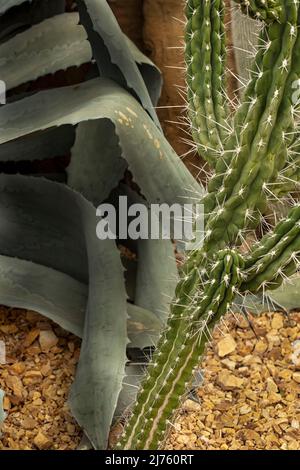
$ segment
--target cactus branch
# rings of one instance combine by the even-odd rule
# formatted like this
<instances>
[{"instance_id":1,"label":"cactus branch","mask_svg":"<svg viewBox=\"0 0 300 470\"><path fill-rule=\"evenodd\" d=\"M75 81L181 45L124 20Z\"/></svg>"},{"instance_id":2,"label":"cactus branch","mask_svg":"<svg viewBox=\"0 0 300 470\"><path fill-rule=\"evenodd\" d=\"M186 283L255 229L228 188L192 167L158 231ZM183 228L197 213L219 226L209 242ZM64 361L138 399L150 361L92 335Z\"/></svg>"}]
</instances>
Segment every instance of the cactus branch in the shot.
<instances>
[{"instance_id":1,"label":"cactus branch","mask_svg":"<svg viewBox=\"0 0 300 470\"><path fill-rule=\"evenodd\" d=\"M243 13L247 14L253 18L258 20L262 20L268 22L278 21L281 22L285 20L285 12L282 0L234 0L240 7Z\"/></svg>"},{"instance_id":2,"label":"cactus branch","mask_svg":"<svg viewBox=\"0 0 300 470\"><path fill-rule=\"evenodd\" d=\"M153 359L153 364L149 367L148 376L143 385L131 417L125 429L125 433L117 448L124 449L155 449L162 444L169 419L184 395L194 369L199 364L212 330L215 325L226 312L229 304L234 296L235 289L240 283L240 268L243 262L239 255L229 250L225 250L218 253L217 260L212 268L210 281L201 285L201 289L195 289L196 280L199 276L198 270L194 269L193 282L183 285L176 301L173 305L166 332L161 339Z\"/></svg>"},{"instance_id":3,"label":"cactus branch","mask_svg":"<svg viewBox=\"0 0 300 470\"><path fill-rule=\"evenodd\" d=\"M119 445L120 449L156 449L164 442L166 430L191 378L194 369L199 363L213 328L228 310L235 295L275 288L300 268L300 205L294 205L286 219L281 221L272 232L267 234L242 258L239 247L247 230L258 226L270 201L288 193L290 189L295 189L300 173L298 164L300 157L298 114L298 105L294 103L294 84L300 75L300 25L299 0L237 0L244 12L264 21L251 78L246 88L242 102L232 119L227 115L224 72L225 68L224 5L220 0L187 0L187 27L186 42L188 98L194 138L199 151L215 171L208 184L208 193L201 201L205 208L205 239L202 249L191 252L182 268L166 331L161 337L153 361Z\"/></svg>"},{"instance_id":4,"label":"cactus branch","mask_svg":"<svg viewBox=\"0 0 300 470\"><path fill-rule=\"evenodd\" d=\"M224 16L224 0L207 0L199 2L198 0L188 0L186 10L188 21L186 31L186 53L188 96L193 133L193 137L198 145L199 153L214 167L218 157L221 153L223 148L222 144L229 131L226 119L228 112L225 89L225 39Z\"/></svg>"}]
</instances>

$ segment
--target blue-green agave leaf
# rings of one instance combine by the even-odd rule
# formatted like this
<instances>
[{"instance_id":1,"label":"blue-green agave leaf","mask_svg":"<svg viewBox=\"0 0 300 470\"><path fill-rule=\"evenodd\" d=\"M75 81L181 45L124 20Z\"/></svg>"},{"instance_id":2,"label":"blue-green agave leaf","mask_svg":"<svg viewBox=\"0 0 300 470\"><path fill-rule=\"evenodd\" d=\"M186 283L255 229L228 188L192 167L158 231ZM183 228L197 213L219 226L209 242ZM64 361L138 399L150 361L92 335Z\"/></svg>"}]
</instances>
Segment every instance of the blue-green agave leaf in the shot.
<instances>
[{"instance_id":1,"label":"blue-green agave leaf","mask_svg":"<svg viewBox=\"0 0 300 470\"><path fill-rule=\"evenodd\" d=\"M38 312L54 321L66 330L82 338L85 318L85 313L88 296L88 285L78 281L64 273L37 263L17 258L5 256L0 256L0 304L12 307L24 308Z\"/></svg>"},{"instance_id":2,"label":"blue-green agave leaf","mask_svg":"<svg viewBox=\"0 0 300 470\"><path fill-rule=\"evenodd\" d=\"M235 312L245 313L246 312L257 315L268 310L267 303L265 306L265 300L267 300L267 297L263 298L262 294L251 294L249 293L242 296L238 294L234 300L233 307Z\"/></svg>"},{"instance_id":3,"label":"blue-green agave leaf","mask_svg":"<svg viewBox=\"0 0 300 470\"><path fill-rule=\"evenodd\" d=\"M135 304L148 310L156 314L163 326L169 314L170 303L175 294L175 289L178 282L178 273L175 256L175 246L171 240L163 239L156 240L149 238L147 239L140 239L136 241L133 248L137 256L137 264L134 300ZM119 185L123 195L126 195L129 206L137 203L147 205L147 201L127 186ZM151 218L149 214L149 230L151 227Z\"/></svg>"},{"instance_id":4,"label":"blue-green agave leaf","mask_svg":"<svg viewBox=\"0 0 300 470\"><path fill-rule=\"evenodd\" d=\"M127 334L127 313L123 271L118 250L112 240L99 241L96 236L96 216L94 207L80 195L60 184L38 178L0 175L0 211L1 217L0 238L1 254L33 262L59 271L73 277L78 281L88 283L88 299L86 309L81 355L70 397L70 403L73 414L88 436L95 448L105 448L112 419L122 385L126 360Z\"/></svg>"},{"instance_id":5,"label":"blue-green agave leaf","mask_svg":"<svg viewBox=\"0 0 300 470\"><path fill-rule=\"evenodd\" d=\"M105 77L111 79L130 90L139 101L152 118L158 128L161 127L152 103L146 86L127 41L126 41L117 21L110 8L106 0L77 0L80 16L80 20L88 33L88 37L92 47L94 57L98 66L100 77Z\"/></svg>"},{"instance_id":6,"label":"blue-green agave leaf","mask_svg":"<svg viewBox=\"0 0 300 470\"><path fill-rule=\"evenodd\" d=\"M267 291L263 294L261 293L255 294L247 294L242 297L240 296L235 299L234 307L236 311L247 312L257 315L267 311L275 311L279 310L288 311L294 310L300 308L300 279L298 275L295 275L290 278L288 282L276 289Z\"/></svg>"},{"instance_id":7,"label":"blue-green agave leaf","mask_svg":"<svg viewBox=\"0 0 300 470\"><path fill-rule=\"evenodd\" d=\"M74 126L70 125L65 125L58 127L51 127L40 132L34 132L29 134L24 137L11 141L0 144L0 161L4 162L9 161L27 161L45 159L56 156L60 156L68 154L75 141L75 134L76 130ZM0 110L0 115L2 111L7 106L3 106Z\"/></svg>"},{"instance_id":8,"label":"blue-green agave leaf","mask_svg":"<svg viewBox=\"0 0 300 470\"><path fill-rule=\"evenodd\" d=\"M4 393L0 388L0 437L1 435L1 427L6 417L6 413L4 412L3 405Z\"/></svg>"},{"instance_id":9,"label":"blue-green agave leaf","mask_svg":"<svg viewBox=\"0 0 300 470\"><path fill-rule=\"evenodd\" d=\"M0 40L3 41L14 35L22 30L27 29L30 25L37 24L47 18L63 13L65 9L65 0L37 0L33 1L29 0L28 1L22 0L1 0L0 5Z\"/></svg>"},{"instance_id":10,"label":"blue-green agave leaf","mask_svg":"<svg viewBox=\"0 0 300 470\"><path fill-rule=\"evenodd\" d=\"M300 308L300 279L299 275L294 275L286 282L282 286L277 289L273 291L268 292L268 296L270 297L271 301L276 302L276 304L280 306L284 309L288 311L298 309Z\"/></svg>"},{"instance_id":11,"label":"blue-green agave leaf","mask_svg":"<svg viewBox=\"0 0 300 470\"><path fill-rule=\"evenodd\" d=\"M17 6L21 4L26 2L31 3L32 0L1 0L0 3L0 15L4 14L6 11L15 6Z\"/></svg>"},{"instance_id":12,"label":"blue-green agave leaf","mask_svg":"<svg viewBox=\"0 0 300 470\"><path fill-rule=\"evenodd\" d=\"M92 57L91 48L84 28L78 24L79 18L78 13L65 13L45 20L42 22L13 37L0 45L0 77L6 84L8 90L22 84L36 79L42 76L62 70L72 66L78 66L91 61Z\"/></svg>"},{"instance_id":13,"label":"blue-green agave leaf","mask_svg":"<svg viewBox=\"0 0 300 470\"><path fill-rule=\"evenodd\" d=\"M55 322L63 328L81 338L84 332L85 313L88 299L88 285L78 281L68 275L54 269L26 260L1 255L0 260L0 304L12 307L24 308L38 312ZM129 347L143 349L153 345L163 326L153 313L134 304L127 303L127 311L128 315L127 328L129 342Z\"/></svg>"},{"instance_id":14,"label":"blue-green agave leaf","mask_svg":"<svg viewBox=\"0 0 300 470\"><path fill-rule=\"evenodd\" d=\"M130 410L135 401L136 397L141 381L144 377L145 371L145 367L138 365L128 365L125 370L125 376L123 382L123 387L119 397L116 409L115 416L115 420L118 420L123 417L130 412Z\"/></svg>"},{"instance_id":15,"label":"blue-green agave leaf","mask_svg":"<svg viewBox=\"0 0 300 470\"><path fill-rule=\"evenodd\" d=\"M152 102L155 107L157 105L161 94L163 82L161 73L157 66L146 56L142 53L132 41L126 36L125 36L128 46L138 66L147 88Z\"/></svg>"},{"instance_id":16,"label":"blue-green agave leaf","mask_svg":"<svg viewBox=\"0 0 300 470\"><path fill-rule=\"evenodd\" d=\"M92 61L92 50L87 38L87 34L83 26L79 24L79 17L78 12L66 13L49 18L16 35L0 45L0 75L8 90L22 84L36 79L47 74L54 73L72 66L78 66ZM162 80L161 74L157 67L124 35L124 40L128 46L145 82L154 105L158 100L161 92Z\"/></svg>"},{"instance_id":17,"label":"blue-green agave leaf","mask_svg":"<svg viewBox=\"0 0 300 470\"><path fill-rule=\"evenodd\" d=\"M69 169L69 184L90 200L96 205L108 197L110 192L122 177L126 162L136 182L149 203L180 203L192 201L196 193L200 196L204 192L144 110L132 96L112 81L100 78L91 80L80 85L44 91L5 106L0 109L0 144L4 144L4 158L16 161L28 157L27 142L28 137L35 135L36 139L29 139L32 160L39 159L50 155L50 149L44 147L44 140L39 138L45 130L78 124L76 139L72 153L72 160ZM119 152L116 152L116 140L107 134L105 141L91 140L98 128L99 136L103 135L103 119L109 119L113 124L119 145ZM107 141L113 142L112 152L105 152L106 160L100 156ZM111 181L107 181L108 174L101 169L114 166L115 172L110 175ZM55 142L55 151L58 150L59 141L52 135ZM61 138L62 148L67 146L62 134ZM3 161L2 145L0 145L0 161ZM167 180L162 184L163 175Z\"/></svg>"},{"instance_id":18,"label":"blue-green agave leaf","mask_svg":"<svg viewBox=\"0 0 300 470\"><path fill-rule=\"evenodd\" d=\"M155 345L162 330L164 325L162 321L152 312L137 305L133 304L128 304L128 309L127 309L129 317L128 320L128 326L129 348L137 348L142 350L148 347L156 346Z\"/></svg>"},{"instance_id":19,"label":"blue-green agave leaf","mask_svg":"<svg viewBox=\"0 0 300 470\"><path fill-rule=\"evenodd\" d=\"M138 247L138 261L137 277L135 299L135 303L140 306L155 313L163 324L166 322L169 312L170 303L175 295L175 290L178 280L178 273L176 265L175 255L174 251L175 247L170 240L153 240L139 240Z\"/></svg>"}]
</instances>

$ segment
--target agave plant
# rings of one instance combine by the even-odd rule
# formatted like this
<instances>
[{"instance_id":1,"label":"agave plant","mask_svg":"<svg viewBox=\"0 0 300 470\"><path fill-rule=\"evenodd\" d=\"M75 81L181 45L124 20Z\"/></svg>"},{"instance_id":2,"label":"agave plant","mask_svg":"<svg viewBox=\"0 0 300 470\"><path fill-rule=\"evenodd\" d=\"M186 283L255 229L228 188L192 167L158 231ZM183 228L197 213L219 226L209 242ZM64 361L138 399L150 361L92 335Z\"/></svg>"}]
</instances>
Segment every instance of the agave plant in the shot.
<instances>
[{"instance_id":1,"label":"agave plant","mask_svg":"<svg viewBox=\"0 0 300 470\"><path fill-rule=\"evenodd\" d=\"M70 395L70 409L96 449L106 448L109 431L113 418L121 415L132 399L132 385L136 385L143 371L143 364L129 361L137 354L145 361L142 351L151 348L165 322L170 299L174 296L177 274L173 244L167 240L141 240L130 244L130 249L138 256L133 260L124 260L115 242L110 240L99 241L96 236L96 206L103 201L113 200L117 194L126 194L133 200L140 197L147 203L183 203L201 189L164 138L154 109L160 93L161 79L159 71L122 33L106 1L102 0L81 0L77 1L79 13L63 13L63 1L48 1L0 0L1 43L0 48L0 78L6 85L8 103L0 108L0 166L0 209L1 217L0 240L0 303L6 305L31 309L41 313L82 338L82 350L75 380ZM40 78L83 65L74 85L46 88ZM37 163L71 153L70 163L65 174L48 174L47 166L40 167ZM120 184L127 170L140 193ZM24 168L35 175L7 175L4 170Z\"/></svg>"},{"instance_id":2,"label":"agave plant","mask_svg":"<svg viewBox=\"0 0 300 470\"><path fill-rule=\"evenodd\" d=\"M299 269L300 233L300 204L294 203L288 215L245 252L245 241L264 220L264 216L272 204L296 189L299 177L299 129L298 120L299 104L295 100L295 84L299 83L300 67L300 6L298 0L236 0L243 12L261 21L261 31L251 76L237 109L233 113L226 92L226 49L224 19L225 9L223 0L187 0L186 5L187 26L186 33L186 55L188 96L192 136L197 150L205 159L212 172L207 187L207 194L198 200L205 206L205 239L202 248L190 253L181 269L180 278L170 310L167 327L159 339L157 348L118 447L122 449L156 449L163 445L168 427L186 391L194 370L199 364L212 331L230 309L235 298L240 297L242 304L248 294L265 293L267 289L274 289Z\"/></svg>"}]
</instances>

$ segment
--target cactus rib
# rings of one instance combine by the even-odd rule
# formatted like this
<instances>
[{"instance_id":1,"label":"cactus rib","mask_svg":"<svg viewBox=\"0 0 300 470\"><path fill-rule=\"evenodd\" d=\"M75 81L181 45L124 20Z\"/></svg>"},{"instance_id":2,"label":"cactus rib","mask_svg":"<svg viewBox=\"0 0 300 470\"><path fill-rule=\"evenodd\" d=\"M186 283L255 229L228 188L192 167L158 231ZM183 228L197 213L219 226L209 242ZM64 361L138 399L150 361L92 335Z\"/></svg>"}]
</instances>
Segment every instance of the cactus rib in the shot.
<instances>
[{"instance_id":1,"label":"cactus rib","mask_svg":"<svg viewBox=\"0 0 300 470\"><path fill-rule=\"evenodd\" d=\"M225 48L223 2L216 0L187 0L187 39L188 84L193 136L197 146L215 172L208 184L208 193L201 201L205 208L205 240L202 248L191 253L181 270L181 279L177 286L166 333L161 336L149 372L119 446L123 449L156 449L162 444L168 424L204 351L208 335L228 309L234 296L275 287L300 268L300 204L294 206L286 219L281 221L272 232L267 234L243 258L238 249L248 228L256 228L270 199L289 192L284 184L294 188L300 173L298 165L299 155L299 128L297 124L297 106L293 101L293 84L300 74L300 17L299 0L239 0L240 6L250 14L264 20L253 71L241 104L232 119L226 120L224 114L226 100L223 92L225 59L221 53ZM227 126L233 127L229 135L225 131Z\"/></svg>"},{"instance_id":2,"label":"cactus rib","mask_svg":"<svg viewBox=\"0 0 300 470\"><path fill-rule=\"evenodd\" d=\"M188 21L186 31L187 43L186 52L188 95L193 132L193 136L198 145L199 153L214 167L218 156L222 151L222 142L228 133L228 127L226 120L228 113L225 90L225 39L224 16L224 0L207 0L199 2L199 0L188 0L186 10Z\"/></svg>"},{"instance_id":3,"label":"cactus rib","mask_svg":"<svg viewBox=\"0 0 300 470\"><path fill-rule=\"evenodd\" d=\"M273 181L279 168L284 165L278 161L282 143L282 135L284 123L281 117L285 110L284 103L290 109L284 94L285 84L289 77L289 68L291 64L293 50L297 42L297 30L296 26L298 6L294 5L290 10L289 21L283 25L277 24L271 24L268 28L270 42L263 58L262 69L257 77L252 103L247 113L246 125L241 129L237 128L225 148L225 152L231 156L230 166L225 159L218 160L216 168L216 175L208 184L209 194L203 199L209 211L219 208L208 217L206 229L211 236L207 249L223 248L226 244L235 242L240 230L244 228L247 214L263 207L267 201L264 192L265 185ZM244 111L242 105L236 116L237 122Z\"/></svg>"},{"instance_id":4,"label":"cactus rib","mask_svg":"<svg viewBox=\"0 0 300 470\"><path fill-rule=\"evenodd\" d=\"M299 267L299 263L298 256L300 252L300 204L296 204L290 212L287 218L278 223L273 232L267 234L262 238L257 246L256 245L245 259L245 278L240 288L240 292L247 291L256 292L263 288L273 289L278 287L286 277L296 272Z\"/></svg>"},{"instance_id":5,"label":"cactus rib","mask_svg":"<svg viewBox=\"0 0 300 470\"><path fill-rule=\"evenodd\" d=\"M147 378L143 385L139 398L131 418L126 427L124 437L117 447L125 449L156 449L163 437L172 410L176 409L184 393L193 371L204 351L210 332L221 317L227 310L228 304L232 301L236 287L239 286L241 280L240 271L243 262L240 256L235 252L228 250L223 250L218 253L217 260L212 268L210 281L203 285L203 290L195 290L193 282L183 288L172 307L172 313L169 319L167 331L159 343ZM196 268L194 279L199 276ZM189 297L189 304L185 301Z\"/></svg>"},{"instance_id":6,"label":"cactus rib","mask_svg":"<svg viewBox=\"0 0 300 470\"><path fill-rule=\"evenodd\" d=\"M234 0L240 7L242 11L250 16L255 19L262 20L267 22L280 21L284 21L285 17L284 13L285 13L281 0Z\"/></svg>"}]
</instances>

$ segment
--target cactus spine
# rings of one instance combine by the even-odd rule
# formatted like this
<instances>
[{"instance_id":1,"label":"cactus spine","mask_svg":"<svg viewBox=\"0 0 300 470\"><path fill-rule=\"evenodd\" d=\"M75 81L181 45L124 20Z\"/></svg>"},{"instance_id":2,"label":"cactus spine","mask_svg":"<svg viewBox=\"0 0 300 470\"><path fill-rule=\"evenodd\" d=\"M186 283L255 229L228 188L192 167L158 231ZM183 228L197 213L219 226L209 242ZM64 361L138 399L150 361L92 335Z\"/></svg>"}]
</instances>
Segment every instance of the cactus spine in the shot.
<instances>
[{"instance_id":1,"label":"cactus spine","mask_svg":"<svg viewBox=\"0 0 300 470\"><path fill-rule=\"evenodd\" d=\"M122 449L156 449L162 445L168 425L203 354L210 332L229 308L234 296L276 287L299 268L300 238L300 205L293 207L287 219L280 222L273 232L266 234L243 258L238 250L246 231L255 229L260 222L269 202L295 188L299 171L297 163L299 142L297 122L297 104L293 103L293 83L300 78L300 17L298 0L237 0L243 11L263 21L263 28L251 78L246 88L242 102L232 117L226 96L225 65L224 0L187 0L186 52L188 95L193 138L197 149L215 172L207 185L208 192L204 198L206 235L203 247L189 255L181 271L181 279L177 287L166 331L161 338L134 408L118 447Z\"/></svg>"}]
</instances>

